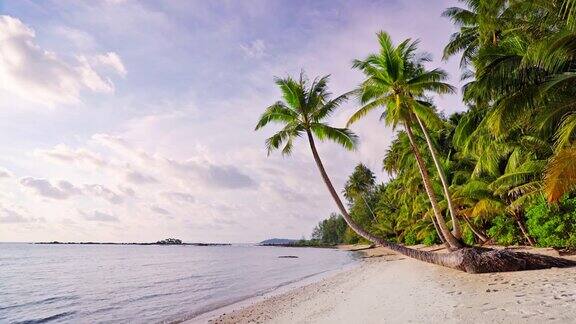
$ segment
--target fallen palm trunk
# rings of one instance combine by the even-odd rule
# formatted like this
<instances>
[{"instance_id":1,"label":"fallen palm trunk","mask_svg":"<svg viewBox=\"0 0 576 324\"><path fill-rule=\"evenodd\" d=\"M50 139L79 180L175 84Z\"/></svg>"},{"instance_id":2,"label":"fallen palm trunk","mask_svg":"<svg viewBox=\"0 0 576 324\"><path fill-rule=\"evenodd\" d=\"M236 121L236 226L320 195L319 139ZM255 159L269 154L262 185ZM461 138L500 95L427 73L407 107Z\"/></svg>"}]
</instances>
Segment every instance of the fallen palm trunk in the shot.
<instances>
[{"instance_id":1,"label":"fallen palm trunk","mask_svg":"<svg viewBox=\"0 0 576 324\"><path fill-rule=\"evenodd\" d=\"M576 261L555 257L524 252L517 252L506 249L497 250L493 249L474 247L469 247L463 248L447 253L437 253L426 251L417 250L395 244L376 238L379 244L394 251L418 260L459 270L471 273L480 273L503 272L544 269L555 267L559 268L576 266Z\"/></svg>"}]
</instances>

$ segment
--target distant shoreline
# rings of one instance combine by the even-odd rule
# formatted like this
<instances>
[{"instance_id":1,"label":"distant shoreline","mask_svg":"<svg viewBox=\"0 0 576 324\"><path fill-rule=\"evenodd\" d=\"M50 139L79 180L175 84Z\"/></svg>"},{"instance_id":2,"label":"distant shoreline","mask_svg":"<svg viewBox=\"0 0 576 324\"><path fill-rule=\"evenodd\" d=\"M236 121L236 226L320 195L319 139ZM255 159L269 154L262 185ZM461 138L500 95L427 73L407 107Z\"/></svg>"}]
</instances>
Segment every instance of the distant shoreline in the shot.
<instances>
[{"instance_id":1,"label":"distant shoreline","mask_svg":"<svg viewBox=\"0 0 576 324\"><path fill-rule=\"evenodd\" d=\"M230 246L230 243L189 243L169 244L156 242L146 243L130 243L108 242L65 242L54 241L50 242L33 242L29 244L50 245L143 245L147 246L147 245L170 246Z\"/></svg>"}]
</instances>

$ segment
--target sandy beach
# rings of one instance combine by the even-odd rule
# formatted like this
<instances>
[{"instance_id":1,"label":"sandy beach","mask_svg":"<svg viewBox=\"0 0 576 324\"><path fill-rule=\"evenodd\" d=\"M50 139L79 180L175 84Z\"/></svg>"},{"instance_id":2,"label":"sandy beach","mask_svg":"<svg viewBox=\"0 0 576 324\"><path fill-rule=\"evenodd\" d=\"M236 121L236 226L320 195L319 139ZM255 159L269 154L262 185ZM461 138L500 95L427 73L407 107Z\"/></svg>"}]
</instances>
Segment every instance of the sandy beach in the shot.
<instances>
[{"instance_id":1,"label":"sandy beach","mask_svg":"<svg viewBox=\"0 0 576 324\"><path fill-rule=\"evenodd\" d=\"M469 274L409 259L382 248L363 250L364 258L359 266L339 273L314 283L247 305L243 305L211 319L210 323L422 323L544 323L576 323L576 268L539 270L535 271L487 274ZM557 252L551 249L538 249L534 252L558 256Z\"/></svg>"}]
</instances>

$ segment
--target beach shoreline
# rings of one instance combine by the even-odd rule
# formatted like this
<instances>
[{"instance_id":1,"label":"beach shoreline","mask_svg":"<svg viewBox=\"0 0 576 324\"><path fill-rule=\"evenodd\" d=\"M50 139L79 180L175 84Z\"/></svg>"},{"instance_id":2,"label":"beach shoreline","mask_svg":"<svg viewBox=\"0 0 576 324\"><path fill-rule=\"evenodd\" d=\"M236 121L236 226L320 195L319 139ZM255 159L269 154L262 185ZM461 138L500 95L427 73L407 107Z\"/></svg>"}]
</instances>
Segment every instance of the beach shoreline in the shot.
<instances>
[{"instance_id":1,"label":"beach shoreline","mask_svg":"<svg viewBox=\"0 0 576 324\"><path fill-rule=\"evenodd\" d=\"M561 323L576 322L576 268L539 270L518 272L483 274L470 274L409 259L383 248L361 250L364 259L358 266L334 273L319 280L256 299L231 305L193 319L187 323L357 323L441 322L447 323L469 321L476 323L539 323L544 322ZM527 249L532 252L558 256L558 252L552 249ZM345 246L340 248L350 251L359 247ZM426 250L439 250L441 247L430 247ZM569 256L570 259L576 260L576 256Z\"/></svg>"}]
</instances>

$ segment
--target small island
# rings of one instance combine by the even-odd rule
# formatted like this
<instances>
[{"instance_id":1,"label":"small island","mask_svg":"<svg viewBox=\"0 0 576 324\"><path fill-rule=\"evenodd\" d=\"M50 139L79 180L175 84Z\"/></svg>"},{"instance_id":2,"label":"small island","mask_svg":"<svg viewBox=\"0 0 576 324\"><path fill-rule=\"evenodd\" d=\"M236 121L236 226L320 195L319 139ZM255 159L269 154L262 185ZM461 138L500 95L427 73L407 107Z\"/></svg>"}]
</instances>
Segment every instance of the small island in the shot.
<instances>
[{"instance_id":1,"label":"small island","mask_svg":"<svg viewBox=\"0 0 576 324\"><path fill-rule=\"evenodd\" d=\"M335 248L336 244L327 243L316 239L309 239L311 240L303 239L298 240L292 239L271 238L273 239L268 239L261 242L256 245L261 246L284 247L305 247L328 248Z\"/></svg>"},{"instance_id":2,"label":"small island","mask_svg":"<svg viewBox=\"0 0 576 324\"><path fill-rule=\"evenodd\" d=\"M181 240L182 239L170 238L159 240L159 241L147 243L139 243L135 242L131 243L109 242L62 242L58 241L42 242L36 242L32 244L58 245L62 244L69 245L160 245L165 246L169 245L190 246L228 246L232 244L228 243L186 243Z\"/></svg>"}]
</instances>

